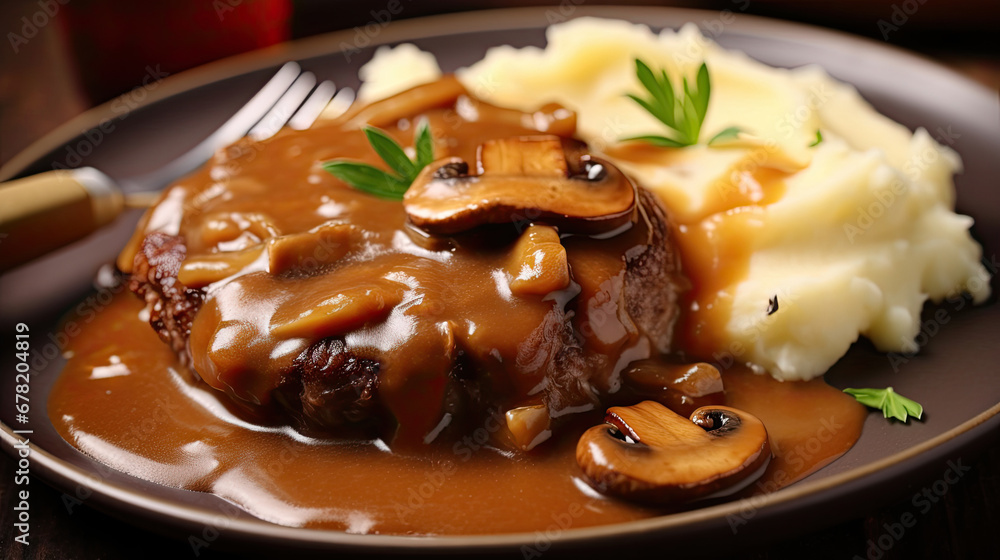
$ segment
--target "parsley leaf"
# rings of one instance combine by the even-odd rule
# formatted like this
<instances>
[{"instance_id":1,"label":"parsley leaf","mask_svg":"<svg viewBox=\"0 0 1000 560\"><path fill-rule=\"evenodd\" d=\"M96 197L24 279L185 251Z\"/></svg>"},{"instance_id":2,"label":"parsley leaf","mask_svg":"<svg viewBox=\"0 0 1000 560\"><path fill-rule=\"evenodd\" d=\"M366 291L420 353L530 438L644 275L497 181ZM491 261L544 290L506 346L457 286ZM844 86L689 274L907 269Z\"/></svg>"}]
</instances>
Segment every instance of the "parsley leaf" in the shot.
<instances>
[{"instance_id":1,"label":"parsley leaf","mask_svg":"<svg viewBox=\"0 0 1000 560\"><path fill-rule=\"evenodd\" d=\"M823 137L821 131L817 128L816 133L815 140L808 145L808 147L814 147L818 145L823 142Z\"/></svg>"},{"instance_id":2,"label":"parsley leaf","mask_svg":"<svg viewBox=\"0 0 1000 560\"><path fill-rule=\"evenodd\" d=\"M860 403L871 408L880 409L883 413L884 418L892 417L906 423L909 416L919 419L922 417L923 409L922 405L895 392L891 386L885 389L865 388L858 389L850 388L844 389L845 393L852 395Z\"/></svg>"},{"instance_id":3,"label":"parsley leaf","mask_svg":"<svg viewBox=\"0 0 1000 560\"><path fill-rule=\"evenodd\" d=\"M678 148L697 144L707 112L711 94L711 82L707 65L703 62L698 70L693 88L686 77L682 78L682 90L676 93L665 70L661 70L658 76L643 60L636 59L636 76L649 96L643 97L633 94L626 95L656 118L672 132L669 136L655 135L646 135L624 138L623 141L644 141L660 147ZM737 127L729 127L715 135L709 143L735 138L740 131Z\"/></svg>"},{"instance_id":4,"label":"parsley leaf","mask_svg":"<svg viewBox=\"0 0 1000 560\"><path fill-rule=\"evenodd\" d=\"M387 199L402 200L403 195L423 168L433 161L433 139L428 125L424 120L417 128L414 141L416 153L416 160L411 160L400 145L383 131L367 125L363 130L372 148L379 156L395 173L391 173L365 163L340 159L323 163L323 168L339 179L364 192Z\"/></svg>"},{"instance_id":5,"label":"parsley leaf","mask_svg":"<svg viewBox=\"0 0 1000 560\"><path fill-rule=\"evenodd\" d=\"M708 141L708 145L710 146L716 143L722 142L737 138L738 136L743 130L735 126L733 127L729 127L721 131Z\"/></svg>"}]
</instances>

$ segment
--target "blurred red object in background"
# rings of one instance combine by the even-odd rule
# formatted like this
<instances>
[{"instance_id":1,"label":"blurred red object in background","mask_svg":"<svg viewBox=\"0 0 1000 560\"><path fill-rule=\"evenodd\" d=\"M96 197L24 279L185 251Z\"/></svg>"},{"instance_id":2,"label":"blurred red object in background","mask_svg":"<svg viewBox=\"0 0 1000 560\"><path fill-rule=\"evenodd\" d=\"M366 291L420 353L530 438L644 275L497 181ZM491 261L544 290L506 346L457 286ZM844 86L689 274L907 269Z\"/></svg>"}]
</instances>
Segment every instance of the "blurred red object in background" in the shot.
<instances>
[{"instance_id":1,"label":"blurred red object in background","mask_svg":"<svg viewBox=\"0 0 1000 560\"><path fill-rule=\"evenodd\" d=\"M64 5L65 17L60 19L86 94L95 105L150 80L145 76L156 73L155 79L228 56L280 43L289 39L291 0L178 0L167 2L124 2L116 0L75 0Z\"/></svg>"}]
</instances>

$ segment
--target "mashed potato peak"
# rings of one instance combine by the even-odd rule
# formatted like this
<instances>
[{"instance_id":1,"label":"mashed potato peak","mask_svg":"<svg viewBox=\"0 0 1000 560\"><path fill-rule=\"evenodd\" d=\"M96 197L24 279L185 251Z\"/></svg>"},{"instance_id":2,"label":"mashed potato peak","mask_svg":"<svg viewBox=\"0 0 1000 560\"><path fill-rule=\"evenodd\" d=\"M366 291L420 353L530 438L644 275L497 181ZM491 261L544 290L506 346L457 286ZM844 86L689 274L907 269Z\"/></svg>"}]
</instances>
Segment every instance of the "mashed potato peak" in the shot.
<instances>
[{"instance_id":1,"label":"mashed potato peak","mask_svg":"<svg viewBox=\"0 0 1000 560\"><path fill-rule=\"evenodd\" d=\"M766 370L779 379L808 379L822 374L840 358L861 333L883 351L914 351L923 303L968 291L978 303L989 295L988 274L980 263L981 249L968 234L972 219L954 213L953 174L962 168L958 154L936 143L923 128L915 133L877 113L852 87L833 80L816 66L789 70L770 68L741 53L724 50L701 35L694 25L655 34L648 27L620 21L583 18L549 28L547 48L493 47L483 60L457 73L462 82L479 97L495 104L530 110L554 101L578 112L579 136L661 197L675 221L686 269L697 289L691 294L685 331L688 347L701 357L722 363L744 362ZM712 96L699 145L680 149L629 145L619 139L639 134L663 134L663 126L623 94L642 91L634 70L635 57L675 78L693 75L704 60L712 78ZM401 66L421 69L420 78L434 79L438 66L410 45L382 52L362 70L368 99L390 95L413 84L395 79ZM737 140L709 148L704 141L730 125L746 131ZM824 140L813 146L818 130Z\"/></svg>"},{"instance_id":2,"label":"mashed potato peak","mask_svg":"<svg viewBox=\"0 0 1000 560\"><path fill-rule=\"evenodd\" d=\"M441 77L441 72L434 55L421 50L412 44L403 44L392 48L384 46L376 50L375 59L376 63L370 63L361 68L359 76L363 83L358 92L358 97L361 102L369 102L385 98L415 86L433 81Z\"/></svg>"}]
</instances>

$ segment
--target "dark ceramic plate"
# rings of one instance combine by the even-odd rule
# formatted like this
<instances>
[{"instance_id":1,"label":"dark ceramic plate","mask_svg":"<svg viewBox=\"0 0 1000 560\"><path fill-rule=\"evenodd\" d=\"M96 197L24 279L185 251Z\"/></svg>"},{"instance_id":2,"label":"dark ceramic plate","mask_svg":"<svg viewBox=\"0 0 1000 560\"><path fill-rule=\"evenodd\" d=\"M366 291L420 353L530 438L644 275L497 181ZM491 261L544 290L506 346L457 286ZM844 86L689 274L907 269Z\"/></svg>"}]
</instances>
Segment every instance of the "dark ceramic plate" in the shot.
<instances>
[{"instance_id":1,"label":"dark ceramic plate","mask_svg":"<svg viewBox=\"0 0 1000 560\"><path fill-rule=\"evenodd\" d=\"M545 25L568 14L623 18L661 28L697 22L724 47L745 51L758 60L781 68L817 63L838 79L854 84L878 110L913 129L921 125L936 135L944 133L965 162L965 172L957 178L959 210L976 218L975 230L993 273L1000 248L1000 203L992 190L1000 173L1000 131L995 94L935 64L880 44L814 28L756 18L697 11L639 8L552 8L470 13L394 23L360 37L370 43L356 49L360 35L351 30L222 61L165 80L154 89L123 98L133 109L125 113L120 100L95 108L31 146L0 172L2 179L51 169L54 163L92 165L120 179L155 168L177 156L217 127L262 85L277 66L290 59L341 86L357 87L357 70L379 44L411 41L435 54L446 71L477 61L491 45L543 45ZM1000 422L1000 343L1000 305L958 309L946 304L926 311L921 353L896 366L866 343L858 343L826 376L837 387L890 385L927 406L926 420L906 425L891 423L872 412L856 445L842 458L797 484L748 503L729 503L626 524L564 531L552 538L552 549L571 550L668 539L672 551L708 541L724 547L825 525L858 514L903 491L906 485L946 470L946 457L969 451L997 433ZM56 433L46 417L47 394L62 366L55 326L58 317L88 295L97 266L112 260L138 218L132 213L100 234L0 278L0 332L12 333L15 322L29 323L40 367L32 374L31 472L83 502L138 524L179 537L219 533L217 542L257 550L261 544L362 552L420 551L453 552L515 551L537 539L535 534L423 538L359 535L278 526L250 517L211 495L163 487L110 470L76 451ZM7 453L14 451L13 354L3 352L2 444ZM734 532L729 524L736 516L748 522Z\"/></svg>"}]
</instances>

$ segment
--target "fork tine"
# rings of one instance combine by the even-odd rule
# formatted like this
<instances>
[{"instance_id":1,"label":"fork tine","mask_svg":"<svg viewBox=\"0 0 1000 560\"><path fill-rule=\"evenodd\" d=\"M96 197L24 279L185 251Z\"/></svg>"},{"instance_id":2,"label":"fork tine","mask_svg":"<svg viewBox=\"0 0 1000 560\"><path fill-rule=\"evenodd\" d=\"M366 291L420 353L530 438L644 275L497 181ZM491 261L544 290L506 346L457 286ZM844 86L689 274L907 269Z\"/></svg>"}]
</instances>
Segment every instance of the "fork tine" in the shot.
<instances>
[{"instance_id":1,"label":"fork tine","mask_svg":"<svg viewBox=\"0 0 1000 560\"><path fill-rule=\"evenodd\" d=\"M218 129L193 148L165 166L143 175L119 182L126 191L137 190L159 189L175 179L192 171L209 159L216 149L241 139L283 95L300 73L301 69L296 62L288 62L242 107Z\"/></svg>"},{"instance_id":2,"label":"fork tine","mask_svg":"<svg viewBox=\"0 0 1000 560\"><path fill-rule=\"evenodd\" d=\"M219 146L228 145L246 135L256 121L270 108L279 101L302 70L296 62L287 62L274 76L253 98L204 142L214 141Z\"/></svg>"},{"instance_id":3,"label":"fork tine","mask_svg":"<svg viewBox=\"0 0 1000 560\"><path fill-rule=\"evenodd\" d=\"M303 130L309 128L334 96L336 88L333 82L326 80L321 83L290 120L289 123L290 128L297 130Z\"/></svg>"},{"instance_id":4,"label":"fork tine","mask_svg":"<svg viewBox=\"0 0 1000 560\"><path fill-rule=\"evenodd\" d=\"M338 91L334 97L324 109L320 115L326 119L332 119L341 115L349 109L355 100L355 92L349 86Z\"/></svg>"},{"instance_id":5,"label":"fork tine","mask_svg":"<svg viewBox=\"0 0 1000 560\"><path fill-rule=\"evenodd\" d=\"M248 134L253 140L262 140L270 137L277 133L287 122L298 107L309 94L316 82L315 76L310 72L302 73L259 123L250 130Z\"/></svg>"}]
</instances>

